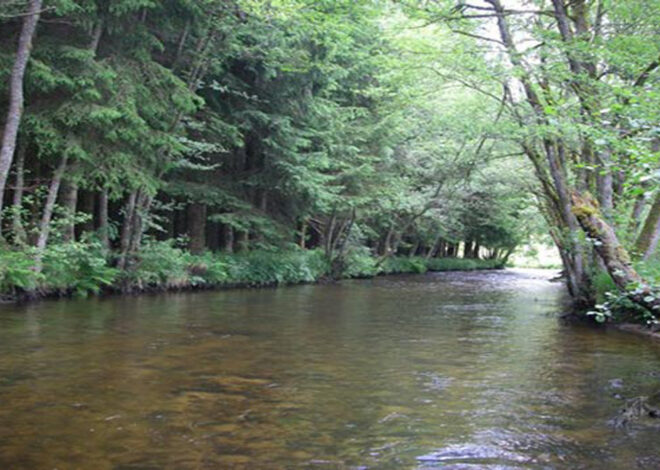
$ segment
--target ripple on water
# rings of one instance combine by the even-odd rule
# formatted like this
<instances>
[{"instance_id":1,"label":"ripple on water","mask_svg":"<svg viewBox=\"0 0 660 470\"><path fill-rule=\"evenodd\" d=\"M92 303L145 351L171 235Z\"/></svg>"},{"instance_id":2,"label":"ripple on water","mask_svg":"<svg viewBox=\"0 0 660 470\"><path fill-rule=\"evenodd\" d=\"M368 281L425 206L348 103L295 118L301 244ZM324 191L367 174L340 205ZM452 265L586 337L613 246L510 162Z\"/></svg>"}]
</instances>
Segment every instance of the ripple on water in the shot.
<instances>
[{"instance_id":1,"label":"ripple on water","mask_svg":"<svg viewBox=\"0 0 660 470\"><path fill-rule=\"evenodd\" d=\"M462 468L481 468L496 469L519 468L521 464L532 463L532 459L524 455L509 451L495 446L480 444L467 443L465 444L455 444L447 446L437 451L417 457L417 461L422 465L421 469L440 468Z\"/></svg>"}]
</instances>

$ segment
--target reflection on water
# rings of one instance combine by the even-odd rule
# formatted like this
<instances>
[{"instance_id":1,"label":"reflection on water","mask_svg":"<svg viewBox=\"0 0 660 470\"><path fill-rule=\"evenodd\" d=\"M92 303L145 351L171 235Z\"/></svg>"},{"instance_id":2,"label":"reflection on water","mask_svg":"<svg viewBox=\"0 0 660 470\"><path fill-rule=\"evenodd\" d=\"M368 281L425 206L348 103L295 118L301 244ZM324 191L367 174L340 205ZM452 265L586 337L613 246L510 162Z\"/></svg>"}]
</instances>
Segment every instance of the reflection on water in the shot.
<instances>
[{"instance_id":1,"label":"reflection on water","mask_svg":"<svg viewBox=\"0 0 660 470\"><path fill-rule=\"evenodd\" d=\"M25 306L3 306L0 315L0 469L70 469L363 468L473 469L478 468L660 468L658 429L639 427L617 432L606 424L627 397L656 391L660 374L659 345L624 334L562 325L555 319L562 302L562 286L547 282L551 274L539 270L399 276L315 286L37 303Z\"/></svg>"}]
</instances>

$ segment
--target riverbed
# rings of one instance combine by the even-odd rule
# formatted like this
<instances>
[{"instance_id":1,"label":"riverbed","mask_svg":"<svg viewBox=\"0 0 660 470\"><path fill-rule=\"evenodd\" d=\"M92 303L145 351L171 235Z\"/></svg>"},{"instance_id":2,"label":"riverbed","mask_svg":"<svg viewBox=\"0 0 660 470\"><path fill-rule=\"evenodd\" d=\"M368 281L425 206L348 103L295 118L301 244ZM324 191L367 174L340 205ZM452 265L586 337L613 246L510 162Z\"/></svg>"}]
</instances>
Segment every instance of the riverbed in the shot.
<instances>
[{"instance_id":1,"label":"riverbed","mask_svg":"<svg viewBox=\"0 0 660 470\"><path fill-rule=\"evenodd\" d=\"M396 276L290 287L56 301L0 306L0 469L255 469L286 468L353 469L660 468L659 427L637 425L615 430L608 422L628 398L660 390L660 344L621 332L564 324L558 320L566 301L562 284L550 282L553 272L526 270Z\"/></svg>"}]
</instances>

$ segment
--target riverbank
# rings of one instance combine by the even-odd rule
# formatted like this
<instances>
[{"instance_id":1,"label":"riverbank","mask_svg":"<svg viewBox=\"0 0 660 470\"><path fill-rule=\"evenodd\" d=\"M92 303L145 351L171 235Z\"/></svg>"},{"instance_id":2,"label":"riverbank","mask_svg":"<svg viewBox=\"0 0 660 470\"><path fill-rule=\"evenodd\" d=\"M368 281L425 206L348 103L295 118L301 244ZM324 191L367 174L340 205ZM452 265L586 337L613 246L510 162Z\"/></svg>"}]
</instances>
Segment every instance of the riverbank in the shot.
<instances>
[{"instance_id":1,"label":"riverbank","mask_svg":"<svg viewBox=\"0 0 660 470\"><path fill-rule=\"evenodd\" d=\"M42 271L35 270L35 253L31 250L0 250L0 295L4 301L15 301L62 297L114 294L120 293L129 294L197 289L217 289L239 287L260 287L318 282L330 278L330 265L322 251L295 249L280 251L259 250L233 254L206 253L195 255L175 246L170 242L152 242L145 245L138 256L131 259L125 269L117 269L117 258L106 251L95 241L53 245L44 253ZM453 258L393 257L381 261L362 250L350 253L335 278L367 278L385 274L406 273L423 273L429 271L464 271L503 268L501 261Z\"/></svg>"},{"instance_id":2,"label":"riverbank","mask_svg":"<svg viewBox=\"0 0 660 470\"><path fill-rule=\"evenodd\" d=\"M646 325L639 324L635 323L622 323L620 324L613 324L611 325L614 329L635 335L660 341L660 331L655 330Z\"/></svg>"}]
</instances>

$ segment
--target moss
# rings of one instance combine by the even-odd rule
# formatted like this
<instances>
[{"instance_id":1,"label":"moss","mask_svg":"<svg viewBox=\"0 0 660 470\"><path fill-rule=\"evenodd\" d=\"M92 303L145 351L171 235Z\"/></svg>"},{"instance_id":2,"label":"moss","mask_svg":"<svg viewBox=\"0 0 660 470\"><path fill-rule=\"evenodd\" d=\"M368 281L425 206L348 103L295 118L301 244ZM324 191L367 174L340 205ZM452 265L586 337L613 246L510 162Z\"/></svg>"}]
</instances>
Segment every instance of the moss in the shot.
<instances>
[{"instance_id":1,"label":"moss","mask_svg":"<svg viewBox=\"0 0 660 470\"><path fill-rule=\"evenodd\" d=\"M624 264L630 266L632 266L632 261L627 251L623 246L619 245L615 248L617 258Z\"/></svg>"},{"instance_id":2,"label":"moss","mask_svg":"<svg viewBox=\"0 0 660 470\"><path fill-rule=\"evenodd\" d=\"M573 207L572 210L573 214L579 218L588 217L600 214L598 208L590 204L589 205L585 204L581 204Z\"/></svg>"}]
</instances>

